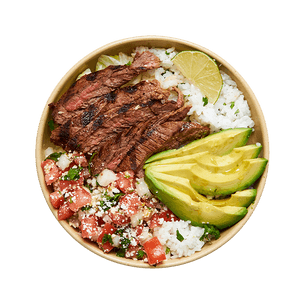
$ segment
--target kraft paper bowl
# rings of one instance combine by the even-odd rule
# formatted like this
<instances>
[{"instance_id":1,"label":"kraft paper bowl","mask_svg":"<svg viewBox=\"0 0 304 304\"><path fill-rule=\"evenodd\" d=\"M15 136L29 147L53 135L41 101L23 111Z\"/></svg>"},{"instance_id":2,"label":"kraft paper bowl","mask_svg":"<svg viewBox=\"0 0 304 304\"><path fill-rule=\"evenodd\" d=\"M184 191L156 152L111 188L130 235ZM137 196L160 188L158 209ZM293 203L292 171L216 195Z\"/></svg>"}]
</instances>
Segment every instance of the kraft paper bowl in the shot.
<instances>
[{"instance_id":1,"label":"kraft paper bowl","mask_svg":"<svg viewBox=\"0 0 304 304\"><path fill-rule=\"evenodd\" d=\"M81 238L78 232L65 221L59 221L60 224L68 234L84 248L88 250L97 257L117 265L135 268L163 268L176 267L186 264L190 264L206 257L217 251L228 242L243 229L245 225L253 215L258 205L262 198L267 185L269 171L270 153L270 136L262 106L256 94L244 77L235 67L220 55L206 47L199 44L191 42L187 40L173 37L156 35L145 35L128 38L124 38L107 43L93 50L83 57L69 68L50 93L41 113L37 130L35 144L35 154L36 172L41 190L47 204L55 219L58 221L57 214L57 210L52 207L49 198L51 188L46 186L42 170L40 165L44 158L44 151L48 146L55 147L49 140L50 134L48 122L51 118L48 104L58 100L62 94L66 91L75 80L77 76L87 68L91 68L93 72L98 58L101 54L114 55L120 52L129 53L137 46L160 47L168 48L174 46L177 51L190 50L198 50L204 52L215 59L220 65L220 69L227 73L237 84L239 89L242 91L249 105L255 125L248 144L259 142L264 146L260 156L269 159L267 168L261 177L254 186L257 190L256 202L248 208L248 214L239 222L230 228L222 232L219 239L206 244L201 251L196 253L189 257L168 260L156 266L150 266L146 263L118 257L114 253L106 254L98 248L97 244ZM74 250L80 250L76 246ZM71 241L67 238L67 242Z\"/></svg>"}]
</instances>

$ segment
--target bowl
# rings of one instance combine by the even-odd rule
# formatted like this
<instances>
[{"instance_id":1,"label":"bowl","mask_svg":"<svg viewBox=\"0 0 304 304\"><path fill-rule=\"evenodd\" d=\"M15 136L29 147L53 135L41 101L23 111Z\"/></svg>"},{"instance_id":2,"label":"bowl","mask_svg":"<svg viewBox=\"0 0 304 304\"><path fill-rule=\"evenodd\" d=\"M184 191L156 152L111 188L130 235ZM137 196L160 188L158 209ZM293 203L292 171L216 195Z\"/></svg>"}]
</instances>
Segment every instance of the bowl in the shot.
<instances>
[{"instance_id":1,"label":"bowl","mask_svg":"<svg viewBox=\"0 0 304 304\"><path fill-rule=\"evenodd\" d=\"M251 110L252 117L255 122L254 130L247 144L259 142L263 145L262 152L260 156L269 159L269 143L267 130L265 120L259 104L254 94L247 83L237 71L228 63L216 54L201 46L184 40L174 38L159 36L143 36L124 39L108 44L94 51L85 57L73 66L60 81L53 91L45 105L39 124L36 141L36 165L39 182L46 201L52 213L57 219L57 211L50 203L49 196L51 189L45 185L41 164L44 159L44 151L48 146L55 147L50 141L50 131L48 125L51 115L48 104L58 100L63 93L70 87L80 73L89 68L94 71L97 60L101 54L114 55L120 52L129 53L137 46L158 47L164 48L175 47L176 51L191 50L200 50L216 60L222 70L230 76L237 84L239 89L243 92L244 96L248 103ZM207 255L218 249L236 235L248 220L254 211L261 197L266 181L268 165L263 174L255 184L254 186L257 190L257 194L255 202L248 210L247 215L238 223L222 232L220 238L204 245L202 249L191 256L168 260L157 265L158 268L175 266L191 262ZM150 267L155 268L144 262L118 257L112 253L105 254L102 250L98 248L97 244L81 237L78 232L65 221L59 221L65 230L77 241L86 248L98 255L111 261L129 266L149 268Z\"/></svg>"}]
</instances>

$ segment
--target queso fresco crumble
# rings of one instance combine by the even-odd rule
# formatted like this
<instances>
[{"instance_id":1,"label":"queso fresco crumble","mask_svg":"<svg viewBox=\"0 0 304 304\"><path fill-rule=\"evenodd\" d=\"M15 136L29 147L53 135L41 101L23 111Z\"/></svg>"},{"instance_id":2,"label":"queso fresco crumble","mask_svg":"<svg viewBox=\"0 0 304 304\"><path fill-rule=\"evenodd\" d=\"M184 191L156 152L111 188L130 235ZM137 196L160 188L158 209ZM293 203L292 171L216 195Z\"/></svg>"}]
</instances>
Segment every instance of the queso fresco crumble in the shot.
<instances>
[{"instance_id":1,"label":"queso fresco crumble","mask_svg":"<svg viewBox=\"0 0 304 304\"><path fill-rule=\"evenodd\" d=\"M82 153L75 152L69 153L55 152L49 147L46 151L46 158L41 164L44 174L46 185L53 189L50 195L50 201L53 207L58 210L57 216L59 220L66 220L73 228L77 229L83 238L96 242L101 250L105 253L114 252L118 256L147 262L151 265L155 265L167 259L189 255L201 248L211 235L217 236L217 231L198 227L191 227L196 230L196 242L189 252L189 245L186 252L177 248L180 242L186 242L190 224L180 220L170 210L151 194L143 178L135 178L134 172L130 170L123 172L115 173L110 170L106 169L96 177L91 176L90 163ZM161 234L166 224L181 225L171 228L170 237L165 240Z\"/></svg>"}]
</instances>

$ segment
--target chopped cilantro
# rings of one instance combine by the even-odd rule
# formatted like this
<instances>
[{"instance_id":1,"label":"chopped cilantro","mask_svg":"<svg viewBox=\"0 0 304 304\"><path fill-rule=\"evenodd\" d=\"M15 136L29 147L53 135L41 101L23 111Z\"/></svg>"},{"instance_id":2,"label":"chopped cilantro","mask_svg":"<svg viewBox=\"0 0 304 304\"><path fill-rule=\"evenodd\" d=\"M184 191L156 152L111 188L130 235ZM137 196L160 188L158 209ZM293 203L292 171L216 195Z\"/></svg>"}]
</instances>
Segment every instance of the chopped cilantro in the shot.
<instances>
[{"instance_id":1,"label":"chopped cilantro","mask_svg":"<svg viewBox=\"0 0 304 304\"><path fill-rule=\"evenodd\" d=\"M130 66L131 65L131 61L130 61L125 65Z\"/></svg>"},{"instance_id":2,"label":"chopped cilantro","mask_svg":"<svg viewBox=\"0 0 304 304\"><path fill-rule=\"evenodd\" d=\"M82 211L86 211L91 209L93 207L89 205L87 206L85 206L81 208Z\"/></svg>"},{"instance_id":3,"label":"chopped cilantro","mask_svg":"<svg viewBox=\"0 0 304 304\"><path fill-rule=\"evenodd\" d=\"M97 153L98 152L94 152L90 158L88 164L88 169L91 176L91 163L94 157Z\"/></svg>"},{"instance_id":4,"label":"chopped cilantro","mask_svg":"<svg viewBox=\"0 0 304 304\"><path fill-rule=\"evenodd\" d=\"M184 238L180 233L178 229L176 232L176 236L179 241L181 242L185 239Z\"/></svg>"},{"instance_id":5,"label":"chopped cilantro","mask_svg":"<svg viewBox=\"0 0 304 304\"><path fill-rule=\"evenodd\" d=\"M203 97L202 99L203 103L203 106L206 106L208 103L208 98L207 97Z\"/></svg>"},{"instance_id":6,"label":"chopped cilantro","mask_svg":"<svg viewBox=\"0 0 304 304\"><path fill-rule=\"evenodd\" d=\"M238 108L234 114L238 114L240 112Z\"/></svg>"},{"instance_id":7,"label":"chopped cilantro","mask_svg":"<svg viewBox=\"0 0 304 304\"><path fill-rule=\"evenodd\" d=\"M168 247L166 247L165 253L168 254L170 252L170 248Z\"/></svg>"},{"instance_id":8,"label":"chopped cilantro","mask_svg":"<svg viewBox=\"0 0 304 304\"><path fill-rule=\"evenodd\" d=\"M58 161L61 155L65 153L62 152L55 152L51 154L47 157L46 157L45 161L47 159L55 160L53 161Z\"/></svg>"},{"instance_id":9,"label":"chopped cilantro","mask_svg":"<svg viewBox=\"0 0 304 304\"><path fill-rule=\"evenodd\" d=\"M67 175L63 176L63 180L78 180L80 177L80 171L84 168L80 167L77 167L79 168L72 168L68 171Z\"/></svg>"},{"instance_id":10,"label":"chopped cilantro","mask_svg":"<svg viewBox=\"0 0 304 304\"><path fill-rule=\"evenodd\" d=\"M48 120L48 125L50 129L50 131L53 131L55 129L55 125L53 120L52 118L49 122Z\"/></svg>"},{"instance_id":11,"label":"chopped cilantro","mask_svg":"<svg viewBox=\"0 0 304 304\"><path fill-rule=\"evenodd\" d=\"M166 55L170 55L169 51L168 53L166 49L165 53Z\"/></svg>"},{"instance_id":12,"label":"chopped cilantro","mask_svg":"<svg viewBox=\"0 0 304 304\"><path fill-rule=\"evenodd\" d=\"M137 259L142 259L144 257L145 253L143 250L138 250L137 255L136 254Z\"/></svg>"},{"instance_id":13,"label":"chopped cilantro","mask_svg":"<svg viewBox=\"0 0 304 304\"><path fill-rule=\"evenodd\" d=\"M111 244L113 244L113 242L112 238L110 234L104 234L104 235L102 239L102 244L106 244L104 243L109 242Z\"/></svg>"},{"instance_id":14,"label":"chopped cilantro","mask_svg":"<svg viewBox=\"0 0 304 304\"><path fill-rule=\"evenodd\" d=\"M121 257L125 257L125 255L126 249L122 248L121 248L117 251L116 256Z\"/></svg>"},{"instance_id":15,"label":"chopped cilantro","mask_svg":"<svg viewBox=\"0 0 304 304\"><path fill-rule=\"evenodd\" d=\"M235 105L235 102L231 102L230 107L232 110Z\"/></svg>"},{"instance_id":16,"label":"chopped cilantro","mask_svg":"<svg viewBox=\"0 0 304 304\"><path fill-rule=\"evenodd\" d=\"M210 241L212 237L213 238L218 239L220 236L220 231L214 225L208 224L203 224L204 232L205 233L201 236L200 241Z\"/></svg>"}]
</instances>

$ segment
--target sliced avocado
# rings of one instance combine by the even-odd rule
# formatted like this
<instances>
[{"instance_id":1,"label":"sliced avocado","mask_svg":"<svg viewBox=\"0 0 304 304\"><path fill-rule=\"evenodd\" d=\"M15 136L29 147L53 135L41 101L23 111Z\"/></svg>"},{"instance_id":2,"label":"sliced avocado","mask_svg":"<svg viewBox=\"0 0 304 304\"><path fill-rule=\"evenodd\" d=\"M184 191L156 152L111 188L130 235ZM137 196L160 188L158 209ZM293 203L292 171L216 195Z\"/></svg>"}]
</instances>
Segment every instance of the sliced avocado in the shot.
<instances>
[{"instance_id":1,"label":"sliced avocado","mask_svg":"<svg viewBox=\"0 0 304 304\"><path fill-rule=\"evenodd\" d=\"M154 166L173 164L187 164L196 163L212 172L225 172L237 166L239 166L244 159L250 159L258 157L259 154L263 146L251 145L246 146L235 148L228 154L223 156L219 156L215 154L208 152L203 152L192 154L179 157L164 159L150 163L145 165L144 168L145 169L149 167Z\"/></svg>"},{"instance_id":2,"label":"sliced avocado","mask_svg":"<svg viewBox=\"0 0 304 304\"><path fill-rule=\"evenodd\" d=\"M158 153L150 157L146 162L146 164L163 159L182 156L202 152L207 151L213 153L217 155L223 155L227 154L231 152L233 148L242 146L246 144L252 132L252 128L237 128L233 129L229 129L218 132L210 135L206 137L192 142L178 149L169 150Z\"/></svg>"},{"instance_id":3,"label":"sliced avocado","mask_svg":"<svg viewBox=\"0 0 304 304\"><path fill-rule=\"evenodd\" d=\"M268 161L263 158L259 158L255 159L247 159L242 162L241 165L225 172L215 173L205 169L196 164L176 164L157 166L151 166L149 169L154 172L160 172L165 174L187 178L194 189L204 195L216 196L219 195L228 195L247 188L255 182L263 173Z\"/></svg>"},{"instance_id":4,"label":"sliced avocado","mask_svg":"<svg viewBox=\"0 0 304 304\"><path fill-rule=\"evenodd\" d=\"M181 177L177 176L173 176L162 173L156 172L150 171L152 170L147 170L146 174L146 178L150 178L158 181L188 195L192 198L191 199L197 202L202 202L211 204L215 206L230 206L247 207L254 202L256 196L257 190L255 189L249 189L237 192L233 194L228 198L222 199L210 199L200 194L196 191L194 189L191 185L188 179Z\"/></svg>"},{"instance_id":5,"label":"sliced avocado","mask_svg":"<svg viewBox=\"0 0 304 304\"><path fill-rule=\"evenodd\" d=\"M155 179L150 173L150 170L146 170L146 181L151 191L163 202L167 205L169 209L181 219L187 221L187 220L191 221L192 225L201 226L206 223L212 224L216 226L220 229L224 229L233 225L243 218L247 214L247 210L245 207L229 206L218 207L208 203L194 201L189 195Z\"/></svg>"}]
</instances>

